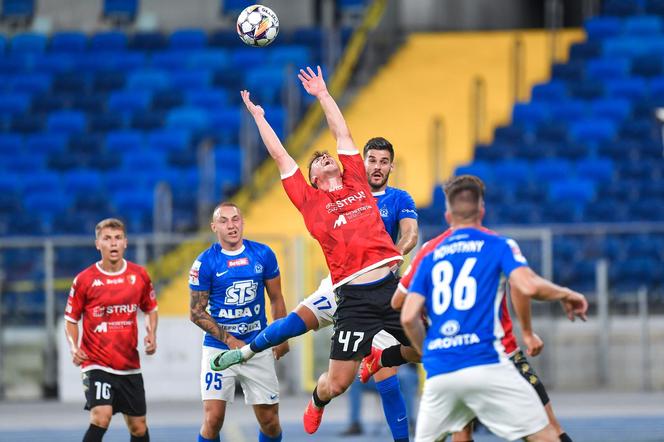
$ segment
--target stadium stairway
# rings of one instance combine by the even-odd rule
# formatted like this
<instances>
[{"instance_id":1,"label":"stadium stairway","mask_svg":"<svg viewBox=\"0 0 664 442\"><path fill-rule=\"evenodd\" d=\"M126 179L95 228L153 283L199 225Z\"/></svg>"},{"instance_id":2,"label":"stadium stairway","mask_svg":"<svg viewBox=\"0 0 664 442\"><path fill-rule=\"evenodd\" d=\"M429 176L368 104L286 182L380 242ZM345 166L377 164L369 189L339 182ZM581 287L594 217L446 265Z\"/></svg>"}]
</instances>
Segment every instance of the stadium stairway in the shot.
<instances>
[{"instance_id":1,"label":"stadium stairway","mask_svg":"<svg viewBox=\"0 0 664 442\"><path fill-rule=\"evenodd\" d=\"M442 176L448 176L456 165L469 161L474 153L469 117L471 110L471 88L475 77L482 76L486 86L486 133L492 133L496 125L508 123L512 107L511 62L515 36L521 36L524 56L524 90L529 92L534 84L547 79L551 68L548 49L550 42L548 34L542 31L412 34L378 73L351 101L343 110L359 148L371 137L384 136L394 144L396 151L396 165L391 184L408 189L418 206L428 205L435 179L431 158L430 143L432 120L436 115L443 118L446 129L446 149L443 153ZM324 271L324 262L316 244L308 236L300 215L287 198L277 179L278 175L275 168L269 190L245 207L245 237L267 241L275 249L281 266L288 307L294 307L299 287L306 293L316 287L318 279ZM161 291L160 310L162 314L184 315L188 310L188 292L185 272ZM334 152L334 141L325 127L304 155L299 156L298 161L306 170L307 160L314 150L327 149ZM583 39L583 33L578 30L560 31L558 53L567 54L570 45ZM303 253L306 269L293 269L297 253ZM299 252L290 239L297 236L307 237ZM194 254L184 258L195 259Z\"/></svg>"}]
</instances>

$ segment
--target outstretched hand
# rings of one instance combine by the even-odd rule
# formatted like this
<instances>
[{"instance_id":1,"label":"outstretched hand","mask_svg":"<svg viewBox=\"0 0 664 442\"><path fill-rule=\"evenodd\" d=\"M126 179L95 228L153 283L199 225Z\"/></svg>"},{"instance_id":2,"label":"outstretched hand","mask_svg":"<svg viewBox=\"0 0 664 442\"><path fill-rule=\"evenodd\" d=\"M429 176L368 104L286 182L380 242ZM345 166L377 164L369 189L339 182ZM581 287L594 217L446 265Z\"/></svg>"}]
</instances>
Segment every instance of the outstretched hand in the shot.
<instances>
[{"instance_id":1,"label":"outstretched hand","mask_svg":"<svg viewBox=\"0 0 664 442\"><path fill-rule=\"evenodd\" d=\"M255 117L262 116L265 114L264 109L260 106L253 103L250 99L250 93L246 90L242 90L241 95L242 99L250 113Z\"/></svg>"},{"instance_id":2,"label":"outstretched hand","mask_svg":"<svg viewBox=\"0 0 664 442\"><path fill-rule=\"evenodd\" d=\"M309 67L305 68L308 70L300 69L298 77L307 93L313 96L317 97L321 94L327 92L327 88L323 76L322 71L320 66L317 66L317 74Z\"/></svg>"}]
</instances>

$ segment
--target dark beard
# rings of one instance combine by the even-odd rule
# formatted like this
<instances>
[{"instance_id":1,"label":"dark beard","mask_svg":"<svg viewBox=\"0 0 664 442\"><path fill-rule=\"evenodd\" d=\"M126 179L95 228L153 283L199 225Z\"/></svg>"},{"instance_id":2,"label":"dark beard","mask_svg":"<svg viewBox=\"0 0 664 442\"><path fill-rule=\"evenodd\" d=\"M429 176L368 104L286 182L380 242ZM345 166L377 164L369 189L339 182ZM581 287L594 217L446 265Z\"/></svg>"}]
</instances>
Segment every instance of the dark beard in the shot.
<instances>
[{"instance_id":1,"label":"dark beard","mask_svg":"<svg viewBox=\"0 0 664 442\"><path fill-rule=\"evenodd\" d=\"M376 185L371 181L369 182L370 186L374 192L379 191L381 187L382 187L387 183L389 176L388 174L381 182L380 184Z\"/></svg>"}]
</instances>

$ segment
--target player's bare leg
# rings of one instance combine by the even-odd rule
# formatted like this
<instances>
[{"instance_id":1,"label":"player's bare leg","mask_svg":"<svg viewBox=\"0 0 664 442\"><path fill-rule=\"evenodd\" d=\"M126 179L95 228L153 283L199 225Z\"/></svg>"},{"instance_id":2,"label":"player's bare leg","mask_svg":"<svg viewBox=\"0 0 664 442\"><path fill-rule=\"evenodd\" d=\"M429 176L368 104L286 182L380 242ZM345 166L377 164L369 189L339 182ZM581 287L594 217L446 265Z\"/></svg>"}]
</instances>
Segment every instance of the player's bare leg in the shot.
<instances>
[{"instance_id":1,"label":"player's bare leg","mask_svg":"<svg viewBox=\"0 0 664 442\"><path fill-rule=\"evenodd\" d=\"M308 404L303 417L305 430L310 434L316 432L321 423L324 407L328 403L334 398L344 393L352 383L357 373L359 367L360 361L350 360L330 360L328 371L324 373L319 377L316 388L314 390L313 397Z\"/></svg>"},{"instance_id":2,"label":"player's bare leg","mask_svg":"<svg viewBox=\"0 0 664 442\"><path fill-rule=\"evenodd\" d=\"M260 427L260 431L265 435L271 438L278 438L282 435L282 430L280 426L278 410L278 404L258 404L253 406L254 412Z\"/></svg>"},{"instance_id":3,"label":"player's bare leg","mask_svg":"<svg viewBox=\"0 0 664 442\"><path fill-rule=\"evenodd\" d=\"M146 441L149 440L147 424L146 423L146 416L131 416L125 414L124 416L126 424L128 428L131 435L135 438Z\"/></svg>"},{"instance_id":4,"label":"player's bare leg","mask_svg":"<svg viewBox=\"0 0 664 442\"><path fill-rule=\"evenodd\" d=\"M397 373L397 368L395 367L384 367L374 374L374 380L375 382L379 382L389 378L396 375Z\"/></svg>"},{"instance_id":5,"label":"player's bare leg","mask_svg":"<svg viewBox=\"0 0 664 442\"><path fill-rule=\"evenodd\" d=\"M473 425L472 421L466 425L461 431L453 433L452 438L452 442L469 442L473 441Z\"/></svg>"},{"instance_id":6,"label":"player's bare leg","mask_svg":"<svg viewBox=\"0 0 664 442\"><path fill-rule=\"evenodd\" d=\"M113 409L111 405L100 405L93 407L90 411L90 423L103 428L108 428L112 419Z\"/></svg>"},{"instance_id":7,"label":"player's bare leg","mask_svg":"<svg viewBox=\"0 0 664 442\"><path fill-rule=\"evenodd\" d=\"M263 342L258 338L269 336L269 346L272 347L279 345L289 339L303 334L311 330L316 330L320 327L318 320L314 313L307 307L303 305L300 305L289 315L273 322L255 338L253 342L237 349L223 351L214 357L211 361L211 368L216 371L224 370L232 366L250 359L258 352L264 350L265 345L261 345L261 348L256 348L258 342ZM294 319L291 315L296 315L300 321L304 323L304 327L291 327L288 323Z\"/></svg>"},{"instance_id":8,"label":"player's bare leg","mask_svg":"<svg viewBox=\"0 0 664 442\"><path fill-rule=\"evenodd\" d=\"M533 434L526 437L525 440L529 442L558 442L560 440L556 431L550 423L544 428L536 433Z\"/></svg>"},{"instance_id":9,"label":"player's bare leg","mask_svg":"<svg viewBox=\"0 0 664 442\"><path fill-rule=\"evenodd\" d=\"M362 383L367 383L371 377L375 375L380 369L387 367L395 367L409 362L418 363L422 361L420 356L413 347L401 345L397 345L384 349L380 349L372 346L371 353L364 358L361 363L359 378ZM386 361L383 357L383 353L396 353L399 355L397 359L392 361ZM391 355L389 359L394 359Z\"/></svg>"},{"instance_id":10,"label":"player's bare leg","mask_svg":"<svg viewBox=\"0 0 664 442\"><path fill-rule=\"evenodd\" d=\"M200 431L200 435L207 439L211 439L212 440L218 437L224 422L226 406L226 401L216 400L203 400L204 416L204 420Z\"/></svg>"}]
</instances>

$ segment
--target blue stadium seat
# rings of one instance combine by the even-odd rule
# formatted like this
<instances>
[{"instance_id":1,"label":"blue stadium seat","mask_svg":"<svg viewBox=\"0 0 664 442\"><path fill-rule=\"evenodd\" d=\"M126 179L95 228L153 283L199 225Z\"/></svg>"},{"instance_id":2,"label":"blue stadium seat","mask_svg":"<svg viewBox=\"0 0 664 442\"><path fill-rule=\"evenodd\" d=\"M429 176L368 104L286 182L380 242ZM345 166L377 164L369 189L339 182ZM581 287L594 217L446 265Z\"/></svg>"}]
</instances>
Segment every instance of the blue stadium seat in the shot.
<instances>
[{"instance_id":1,"label":"blue stadium seat","mask_svg":"<svg viewBox=\"0 0 664 442\"><path fill-rule=\"evenodd\" d=\"M1 18L6 21L12 23L29 23L33 18L35 10L35 0L2 0L2 7Z\"/></svg>"},{"instance_id":2,"label":"blue stadium seat","mask_svg":"<svg viewBox=\"0 0 664 442\"><path fill-rule=\"evenodd\" d=\"M78 133L70 135L68 146L68 152L75 156L84 155L95 155L100 154L103 150L103 139L101 134L95 133Z\"/></svg>"},{"instance_id":3,"label":"blue stadium seat","mask_svg":"<svg viewBox=\"0 0 664 442\"><path fill-rule=\"evenodd\" d=\"M629 140L648 141L653 139L658 136L657 129L652 120L648 119L629 119L631 120L624 121L620 128L620 137L625 141ZM661 155L661 148L660 153Z\"/></svg>"},{"instance_id":4,"label":"blue stadium seat","mask_svg":"<svg viewBox=\"0 0 664 442\"><path fill-rule=\"evenodd\" d=\"M215 148L215 161L217 173L217 183L223 187L226 186L236 186L241 184L243 167L242 169L243 158L242 151L238 146L219 146Z\"/></svg>"},{"instance_id":5,"label":"blue stadium seat","mask_svg":"<svg viewBox=\"0 0 664 442\"><path fill-rule=\"evenodd\" d=\"M90 84L90 77L84 74L78 73L58 73L53 75L52 92L57 94L84 95L88 92Z\"/></svg>"},{"instance_id":6,"label":"blue stadium seat","mask_svg":"<svg viewBox=\"0 0 664 442\"><path fill-rule=\"evenodd\" d=\"M523 143L526 137L526 133L523 127L516 125L508 125L506 126L500 126L495 129L494 134L494 141L497 143L508 144L512 144Z\"/></svg>"},{"instance_id":7,"label":"blue stadium seat","mask_svg":"<svg viewBox=\"0 0 664 442\"><path fill-rule=\"evenodd\" d=\"M632 204L630 210L634 220L641 221L664 221L664 208L662 204L662 200L659 198L649 198L647 199L642 199Z\"/></svg>"},{"instance_id":8,"label":"blue stadium seat","mask_svg":"<svg viewBox=\"0 0 664 442\"><path fill-rule=\"evenodd\" d=\"M60 153L64 152L68 141L68 137L66 134L58 133L38 133L26 136L25 143L26 150L33 153L42 154Z\"/></svg>"},{"instance_id":9,"label":"blue stadium seat","mask_svg":"<svg viewBox=\"0 0 664 442\"><path fill-rule=\"evenodd\" d=\"M573 169L569 162L561 159L543 159L533 163L533 174L538 180L551 183L551 182L560 181L565 179L572 175Z\"/></svg>"},{"instance_id":10,"label":"blue stadium seat","mask_svg":"<svg viewBox=\"0 0 664 442\"><path fill-rule=\"evenodd\" d=\"M134 34L129 43L129 48L134 50L149 51L154 51L164 49L167 47L167 41L163 34L159 32L138 32Z\"/></svg>"},{"instance_id":11,"label":"blue stadium seat","mask_svg":"<svg viewBox=\"0 0 664 442\"><path fill-rule=\"evenodd\" d=\"M220 14L225 15L236 15L240 13L245 8L255 3L251 0L222 0L220 8Z\"/></svg>"},{"instance_id":12,"label":"blue stadium seat","mask_svg":"<svg viewBox=\"0 0 664 442\"><path fill-rule=\"evenodd\" d=\"M103 189L103 184L100 173L96 171L81 169L78 170L74 170L68 173L63 176L64 186L63 184L64 190L68 195L76 195L88 193L100 193Z\"/></svg>"},{"instance_id":13,"label":"blue stadium seat","mask_svg":"<svg viewBox=\"0 0 664 442\"><path fill-rule=\"evenodd\" d=\"M97 52L115 52L124 51L127 47L128 39L126 34L120 31L107 31L94 34L90 39L90 50Z\"/></svg>"},{"instance_id":14,"label":"blue stadium seat","mask_svg":"<svg viewBox=\"0 0 664 442\"><path fill-rule=\"evenodd\" d=\"M104 0L102 12L103 17L115 22L122 23L128 23L133 21L138 14L139 4L139 0Z\"/></svg>"},{"instance_id":15,"label":"blue stadium seat","mask_svg":"<svg viewBox=\"0 0 664 442\"><path fill-rule=\"evenodd\" d=\"M10 125L10 131L12 132L23 133L27 134L41 131L43 128L44 122L42 117L40 116L28 113L29 114L17 115L13 115Z\"/></svg>"},{"instance_id":16,"label":"blue stadium seat","mask_svg":"<svg viewBox=\"0 0 664 442\"><path fill-rule=\"evenodd\" d=\"M579 121L570 125L570 136L572 140L593 145L610 140L615 138L617 130L616 126L611 120L595 118Z\"/></svg>"},{"instance_id":17,"label":"blue stadium seat","mask_svg":"<svg viewBox=\"0 0 664 442\"><path fill-rule=\"evenodd\" d=\"M562 101L557 103L553 102L549 104L549 109L551 114L552 120L565 123L573 123L585 117L588 111L588 107L585 101L577 100L571 100L569 101Z\"/></svg>"},{"instance_id":18,"label":"blue stadium seat","mask_svg":"<svg viewBox=\"0 0 664 442\"><path fill-rule=\"evenodd\" d=\"M89 119L89 130L93 132L105 132L123 129L126 125L126 121L123 115L113 112L106 113L93 114Z\"/></svg>"},{"instance_id":19,"label":"blue stadium seat","mask_svg":"<svg viewBox=\"0 0 664 442\"><path fill-rule=\"evenodd\" d=\"M228 91L221 89L193 89L186 92L186 100L189 105L205 109L211 111L225 107L229 104Z\"/></svg>"},{"instance_id":20,"label":"blue stadium seat","mask_svg":"<svg viewBox=\"0 0 664 442\"><path fill-rule=\"evenodd\" d=\"M236 68L248 67L261 66L265 64L265 54L258 53L254 48L248 48L244 48L236 49L231 53L231 65Z\"/></svg>"},{"instance_id":21,"label":"blue stadium seat","mask_svg":"<svg viewBox=\"0 0 664 442\"><path fill-rule=\"evenodd\" d=\"M630 115L631 111L631 102L625 99L617 99L604 99L596 100L590 103L590 107L593 117L600 119L608 119L619 123Z\"/></svg>"},{"instance_id":22,"label":"blue stadium seat","mask_svg":"<svg viewBox=\"0 0 664 442\"><path fill-rule=\"evenodd\" d=\"M130 73L128 77L127 84L127 88L134 90L152 91L166 89L171 86L171 80L165 71L155 70L143 69L145 70L138 70Z\"/></svg>"},{"instance_id":23,"label":"blue stadium seat","mask_svg":"<svg viewBox=\"0 0 664 442\"><path fill-rule=\"evenodd\" d=\"M16 134L0 133L0 155L7 156L16 155L21 151L23 144L23 139L20 135Z\"/></svg>"},{"instance_id":24,"label":"blue stadium seat","mask_svg":"<svg viewBox=\"0 0 664 442\"><path fill-rule=\"evenodd\" d=\"M589 180L583 179L572 179L556 181L549 184L549 190L548 195L550 201L559 202L563 201L572 203L581 207L595 198L595 183Z\"/></svg>"},{"instance_id":25,"label":"blue stadium seat","mask_svg":"<svg viewBox=\"0 0 664 442\"><path fill-rule=\"evenodd\" d=\"M70 106L72 110L77 110L94 115L104 112L106 105L106 97L100 94L95 94L85 93L87 94L75 95L71 98Z\"/></svg>"},{"instance_id":26,"label":"blue stadium seat","mask_svg":"<svg viewBox=\"0 0 664 442\"><path fill-rule=\"evenodd\" d=\"M493 167L493 174L500 180L501 186L505 186L507 188L515 188L529 182L531 178L531 166L528 162L521 160L506 160L508 161L497 162Z\"/></svg>"},{"instance_id":27,"label":"blue stadium seat","mask_svg":"<svg viewBox=\"0 0 664 442\"><path fill-rule=\"evenodd\" d=\"M151 148L166 152L177 151L188 151L191 140L191 135L187 130L171 129L163 129L154 131L148 133L147 139L147 143ZM195 154L187 152L188 155L195 157Z\"/></svg>"},{"instance_id":28,"label":"blue stadium seat","mask_svg":"<svg viewBox=\"0 0 664 442\"><path fill-rule=\"evenodd\" d=\"M174 50L170 49L164 51L154 52L150 58L150 64L155 69L166 70L170 71L182 69L186 67L186 61L192 52L181 50Z\"/></svg>"},{"instance_id":29,"label":"blue stadium seat","mask_svg":"<svg viewBox=\"0 0 664 442\"><path fill-rule=\"evenodd\" d=\"M124 130L120 131L114 131L107 133L105 143L107 152L119 153L121 154L127 152L142 150L145 143L143 132L132 130Z\"/></svg>"},{"instance_id":30,"label":"blue stadium seat","mask_svg":"<svg viewBox=\"0 0 664 442\"><path fill-rule=\"evenodd\" d=\"M578 162L576 169L577 175L582 178L591 180L598 183L608 183L612 181L614 177L614 166L611 160L604 158L590 158Z\"/></svg>"},{"instance_id":31,"label":"blue stadium seat","mask_svg":"<svg viewBox=\"0 0 664 442\"><path fill-rule=\"evenodd\" d=\"M164 152L156 151L130 151L125 153L123 160L123 168L126 170L139 172L146 171L157 171L164 168L166 162Z\"/></svg>"},{"instance_id":32,"label":"blue stadium seat","mask_svg":"<svg viewBox=\"0 0 664 442\"><path fill-rule=\"evenodd\" d=\"M636 290L643 286L651 287L661 274L660 265L656 260L646 258L634 257L630 257L630 259L623 261L617 261L612 263L609 275L611 288L621 290Z\"/></svg>"},{"instance_id":33,"label":"blue stadium seat","mask_svg":"<svg viewBox=\"0 0 664 442\"><path fill-rule=\"evenodd\" d=\"M567 143L568 139L568 128L566 124L562 123L551 123L539 127L536 132L537 144L542 143L547 143L562 144ZM553 119L555 122L556 120L554 117Z\"/></svg>"},{"instance_id":34,"label":"blue stadium seat","mask_svg":"<svg viewBox=\"0 0 664 442\"><path fill-rule=\"evenodd\" d=\"M480 145L476 146L475 151L475 160L488 162L501 160L508 159L513 157L513 150L510 144L506 144L495 142L490 145Z\"/></svg>"},{"instance_id":35,"label":"blue stadium seat","mask_svg":"<svg viewBox=\"0 0 664 442\"><path fill-rule=\"evenodd\" d=\"M660 17L656 16L633 16L635 17L630 17L625 20L624 29L624 33L629 35L650 36L661 34L662 30L662 21Z\"/></svg>"},{"instance_id":36,"label":"blue stadium seat","mask_svg":"<svg viewBox=\"0 0 664 442\"><path fill-rule=\"evenodd\" d=\"M189 55L187 62L187 67L193 69L200 69L215 70L227 67L230 65L230 57L227 51L218 49L208 49L203 51L197 51Z\"/></svg>"},{"instance_id":37,"label":"blue stadium seat","mask_svg":"<svg viewBox=\"0 0 664 442\"><path fill-rule=\"evenodd\" d=\"M63 133L68 134L80 133L86 130L87 122L86 115L77 111L59 111L51 114L47 119L46 127L49 132Z\"/></svg>"},{"instance_id":38,"label":"blue stadium seat","mask_svg":"<svg viewBox=\"0 0 664 442\"><path fill-rule=\"evenodd\" d=\"M227 107L222 109L218 109L209 115L210 119L210 127L214 130L216 135L221 143L233 144L238 142L238 135L240 130L242 117L242 110L237 107Z\"/></svg>"},{"instance_id":39,"label":"blue stadium seat","mask_svg":"<svg viewBox=\"0 0 664 442\"><path fill-rule=\"evenodd\" d=\"M580 74L578 77L570 78L572 80L581 80L583 75L583 66L582 61L594 58L599 57L603 51L603 47L601 41L587 41L572 44L570 48L570 58L572 62L575 62L573 69L565 70L566 72L570 72L574 71Z\"/></svg>"},{"instance_id":40,"label":"blue stadium seat","mask_svg":"<svg viewBox=\"0 0 664 442\"><path fill-rule=\"evenodd\" d=\"M147 211L151 211L154 204L154 200L152 191L129 191L127 192L119 192L113 195L112 199L115 206L120 213L126 212L132 212L136 211L140 212Z\"/></svg>"},{"instance_id":41,"label":"blue stadium seat","mask_svg":"<svg viewBox=\"0 0 664 442\"><path fill-rule=\"evenodd\" d=\"M311 64L312 61L309 49L307 47L295 45L289 46L282 46L274 48L274 50L269 53L269 63L279 66L293 65L294 73L296 73L302 68Z\"/></svg>"},{"instance_id":42,"label":"blue stadium seat","mask_svg":"<svg viewBox=\"0 0 664 442\"><path fill-rule=\"evenodd\" d=\"M144 112L139 112L134 114L131 118L131 127L134 129L144 130L144 131L157 129L162 127L164 123L165 118L163 113L154 111L148 111Z\"/></svg>"},{"instance_id":43,"label":"blue stadium seat","mask_svg":"<svg viewBox=\"0 0 664 442\"><path fill-rule=\"evenodd\" d=\"M457 167L455 170L454 175L456 176L468 174L477 176L481 178L488 185L493 182L494 173L491 167L488 163L478 162L474 162L469 164Z\"/></svg>"},{"instance_id":44,"label":"blue stadium seat","mask_svg":"<svg viewBox=\"0 0 664 442\"><path fill-rule=\"evenodd\" d=\"M208 114L202 109L194 107L182 107L171 110L166 117L166 126L170 128L188 130L194 132L199 132L207 130L211 126Z\"/></svg>"},{"instance_id":45,"label":"blue stadium seat","mask_svg":"<svg viewBox=\"0 0 664 442\"><path fill-rule=\"evenodd\" d=\"M265 116L267 120L273 128L275 132L280 139L285 139L287 135L286 130L287 130L286 123L286 113L284 109L280 107L265 106Z\"/></svg>"},{"instance_id":46,"label":"blue stadium seat","mask_svg":"<svg viewBox=\"0 0 664 442\"><path fill-rule=\"evenodd\" d=\"M585 207L584 214L584 220L591 222L598 222L602 223L611 222L622 222L629 221L629 212L628 205L616 200L598 198L598 200L590 203Z\"/></svg>"},{"instance_id":47,"label":"blue stadium seat","mask_svg":"<svg viewBox=\"0 0 664 442\"><path fill-rule=\"evenodd\" d=\"M621 19L614 17L597 16L590 19L585 22L584 27L589 40L603 40L609 37L620 35L622 33L623 23Z\"/></svg>"},{"instance_id":48,"label":"blue stadium seat","mask_svg":"<svg viewBox=\"0 0 664 442\"><path fill-rule=\"evenodd\" d=\"M171 73L171 84L174 89L185 91L208 88L211 83L212 78L211 71L203 70L187 70L185 71L179 71Z\"/></svg>"},{"instance_id":49,"label":"blue stadium seat","mask_svg":"<svg viewBox=\"0 0 664 442\"><path fill-rule=\"evenodd\" d=\"M558 81L575 82L581 81L584 77L584 64L580 62L570 61L567 63L558 63L553 65L552 70L552 77L554 81ZM597 56L599 56L599 52L598 50Z\"/></svg>"},{"instance_id":50,"label":"blue stadium seat","mask_svg":"<svg viewBox=\"0 0 664 442\"><path fill-rule=\"evenodd\" d=\"M13 36L11 47L11 51L13 54L28 53L42 53L45 51L47 44L47 37L42 34L30 33L20 33Z\"/></svg>"},{"instance_id":51,"label":"blue stadium seat","mask_svg":"<svg viewBox=\"0 0 664 442\"><path fill-rule=\"evenodd\" d=\"M34 213L39 213L41 216L47 213L49 217L54 214L63 212L70 207L71 201L70 197L64 193L58 192L53 189L41 192L33 192L27 195L24 199L25 209Z\"/></svg>"},{"instance_id":52,"label":"blue stadium seat","mask_svg":"<svg viewBox=\"0 0 664 442\"><path fill-rule=\"evenodd\" d=\"M20 76L12 77L9 83L10 90L17 92L21 92L29 94L43 93L50 89L52 79L49 75L37 73L25 74Z\"/></svg>"},{"instance_id":53,"label":"blue stadium seat","mask_svg":"<svg viewBox=\"0 0 664 442\"><path fill-rule=\"evenodd\" d=\"M601 83L594 81L587 80L583 80L578 82L570 83L568 88L570 96L577 99L587 100L596 99L602 97L604 93L604 87Z\"/></svg>"},{"instance_id":54,"label":"blue stadium seat","mask_svg":"<svg viewBox=\"0 0 664 442\"><path fill-rule=\"evenodd\" d=\"M613 58L598 58L600 59L589 60L586 66L586 74L588 78L601 81L616 79L627 78L631 67L629 59Z\"/></svg>"},{"instance_id":55,"label":"blue stadium seat","mask_svg":"<svg viewBox=\"0 0 664 442\"><path fill-rule=\"evenodd\" d=\"M153 94L152 103L152 109L156 111L167 111L176 107L180 107L185 104L184 94L182 91L175 89L167 89L165 90L157 91Z\"/></svg>"},{"instance_id":56,"label":"blue stadium seat","mask_svg":"<svg viewBox=\"0 0 664 442\"><path fill-rule=\"evenodd\" d=\"M152 98L149 90L144 91L142 90L136 89L134 90L124 90L113 92L110 95L108 101L108 109L115 112L119 112L127 114L132 114L139 111L144 111L148 109Z\"/></svg>"},{"instance_id":57,"label":"blue stadium seat","mask_svg":"<svg viewBox=\"0 0 664 442\"><path fill-rule=\"evenodd\" d=\"M124 87L126 79L125 73L120 71L106 71L96 73L95 78L94 76L92 87L95 92L108 92L120 89Z\"/></svg>"},{"instance_id":58,"label":"blue stadium seat","mask_svg":"<svg viewBox=\"0 0 664 442\"><path fill-rule=\"evenodd\" d=\"M0 118L26 112L30 104L30 99L28 94L24 93L14 93L8 92L0 95Z\"/></svg>"},{"instance_id":59,"label":"blue stadium seat","mask_svg":"<svg viewBox=\"0 0 664 442\"><path fill-rule=\"evenodd\" d=\"M51 38L49 48L50 52L82 52L87 49L88 39L86 35L81 32L68 31L64 32L56 32Z\"/></svg>"},{"instance_id":60,"label":"blue stadium seat","mask_svg":"<svg viewBox=\"0 0 664 442\"><path fill-rule=\"evenodd\" d=\"M281 94L286 81L283 67L268 67L257 70L254 70L247 73L245 80L246 87L250 91L255 102L262 105L277 105L281 100Z\"/></svg>"},{"instance_id":61,"label":"blue stadium seat","mask_svg":"<svg viewBox=\"0 0 664 442\"><path fill-rule=\"evenodd\" d=\"M538 84L533 87L532 96L533 101L544 102L558 102L564 99L567 95L567 88L563 82L552 81L547 83Z\"/></svg>"},{"instance_id":62,"label":"blue stadium seat","mask_svg":"<svg viewBox=\"0 0 664 442\"><path fill-rule=\"evenodd\" d=\"M207 34L201 29L181 29L172 33L169 38L169 46L174 49L185 49L189 50L194 49L201 49L207 47Z\"/></svg>"},{"instance_id":63,"label":"blue stadium seat","mask_svg":"<svg viewBox=\"0 0 664 442\"><path fill-rule=\"evenodd\" d=\"M209 45L215 47L235 47L240 40L236 31L234 30L228 30L223 29L212 32L209 37Z\"/></svg>"},{"instance_id":64,"label":"blue stadium seat","mask_svg":"<svg viewBox=\"0 0 664 442\"><path fill-rule=\"evenodd\" d=\"M629 79L614 80L608 81L606 85L606 89L608 97L620 98L624 98L628 100L633 100L644 97L647 92L646 82L640 78L627 78Z\"/></svg>"}]
</instances>

